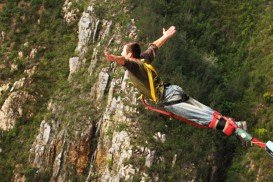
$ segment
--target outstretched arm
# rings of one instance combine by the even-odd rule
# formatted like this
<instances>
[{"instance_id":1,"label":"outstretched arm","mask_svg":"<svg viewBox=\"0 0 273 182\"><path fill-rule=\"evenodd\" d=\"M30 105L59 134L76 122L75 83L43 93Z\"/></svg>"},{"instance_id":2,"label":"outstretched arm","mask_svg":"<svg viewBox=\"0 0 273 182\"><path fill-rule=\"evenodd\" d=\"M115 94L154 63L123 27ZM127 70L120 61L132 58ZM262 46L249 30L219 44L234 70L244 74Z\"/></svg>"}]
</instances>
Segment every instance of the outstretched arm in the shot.
<instances>
[{"instance_id":1,"label":"outstretched arm","mask_svg":"<svg viewBox=\"0 0 273 182\"><path fill-rule=\"evenodd\" d=\"M164 27L163 29L163 33L162 37L161 37L152 43L155 45L159 48L170 38L174 35L176 31L175 26L172 26L167 30L166 31Z\"/></svg>"},{"instance_id":2,"label":"outstretched arm","mask_svg":"<svg viewBox=\"0 0 273 182\"><path fill-rule=\"evenodd\" d=\"M123 66L125 63L126 59L122 56L118 56L111 54L106 51L104 51L105 56L107 60L111 62L115 62L119 65Z\"/></svg>"}]
</instances>

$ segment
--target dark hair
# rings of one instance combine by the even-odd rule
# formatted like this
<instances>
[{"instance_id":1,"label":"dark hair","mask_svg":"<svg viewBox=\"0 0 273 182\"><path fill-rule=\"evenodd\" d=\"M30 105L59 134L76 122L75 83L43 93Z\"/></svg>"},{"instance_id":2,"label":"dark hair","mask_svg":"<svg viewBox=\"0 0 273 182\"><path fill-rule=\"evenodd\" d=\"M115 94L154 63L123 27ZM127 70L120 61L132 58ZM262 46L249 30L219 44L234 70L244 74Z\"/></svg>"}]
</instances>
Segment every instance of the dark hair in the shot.
<instances>
[{"instance_id":1,"label":"dark hair","mask_svg":"<svg viewBox=\"0 0 273 182\"><path fill-rule=\"evenodd\" d=\"M141 50L140 45L136 42L129 42L131 43L127 43L126 46L127 46L126 50L127 52L130 51L133 55L134 58L140 58Z\"/></svg>"}]
</instances>

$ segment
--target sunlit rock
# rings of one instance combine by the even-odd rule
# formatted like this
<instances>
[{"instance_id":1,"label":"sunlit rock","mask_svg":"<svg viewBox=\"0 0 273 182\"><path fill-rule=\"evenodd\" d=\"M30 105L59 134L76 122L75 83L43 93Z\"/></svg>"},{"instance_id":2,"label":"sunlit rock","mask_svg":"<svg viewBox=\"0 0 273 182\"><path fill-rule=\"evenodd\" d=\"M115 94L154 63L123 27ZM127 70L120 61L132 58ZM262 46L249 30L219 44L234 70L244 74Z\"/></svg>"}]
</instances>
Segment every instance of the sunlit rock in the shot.
<instances>
[{"instance_id":1,"label":"sunlit rock","mask_svg":"<svg viewBox=\"0 0 273 182\"><path fill-rule=\"evenodd\" d=\"M33 48L30 53L29 57L30 59L34 59L37 53L37 49L35 48Z\"/></svg>"},{"instance_id":2,"label":"sunlit rock","mask_svg":"<svg viewBox=\"0 0 273 182\"><path fill-rule=\"evenodd\" d=\"M161 132L157 132L157 134L156 132L154 136L153 136L155 140L160 142L165 143L166 139L166 135L164 134L159 133Z\"/></svg>"},{"instance_id":3,"label":"sunlit rock","mask_svg":"<svg viewBox=\"0 0 273 182\"><path fill-rule=\"evenodd\" d=\"M34 158L33 163L35 166L40 167L40 166L42 162L42 155L44 154L45 150L45 145L48 143L50 135L51 129L50 125L44 120L43 120L40 125L40 127L38 135L37 134L36 139L30 152L34 154Z\"/></svg>"},{"instance_id":4,"label":"sunlit rock","mask_svg":"<svg viewBox=\"0 0 273 182\"><path fill-rule=\"evenodd\" d=\"M5 39L6 33L3 31L1 31L0 41L4 41Z\"/></svg>"},{"instance_id":5,"label":"sunlit rock","mask_svg":"<svg viewBox=\"0 0 273 182\"><path fill-rule=\"evenodd\" d=\"M113 101L114 100L115 100L113 97L115 85L116 85L116 81L117 80L113 79L110 84L110 88L108 94L107 106L111 106L110 105ZM114 109L112 108L110 107L110 109Z\"/></svg>"},{"instance_id":6,"label":"sunlit rock","mask_svg":"<svg viewBox=\"0 0 273 182\"><path fill-rule=\"evenodd\" d=\"M22 59L23 57L24 56L22 51L21 50L18 54L19 59Z\"/></svg>"},{"instance_id":7,"label":"sunlit rock","mask_svg":"<svg viewBox=\"0 0 273 182\"><path fill-rule=\"evenodd\" d=\"M88 70L88 71L90 75L90 77L93 73L93 72L98 60L98 51L96 47L93 49L93 52L90 63Z\"/></svg>"},{"instance_id":8,"label":"sunlit rock","mask_svg":"<svg viewBox=\"0 0 273 182\"><path fill-rule=\"evenodd\" d=\"M8 84L4 84L0 86L0 96L5 92L9 90L10 86L9 82Z\"/></svg>"},{"instance_id":9,"label":"sunlit rock","mask_svg":"<svg viewBox=\"0 0 273 182\"><path fill-rule=\"evenodd\" d=\"M150 168L152 166L155 156L155 151L152 151L148 150L148 155L146 156L145 165L146 166Z\"/></svg>"},{"instance_id":10,"label":"sunlit rock","mask_svg":"<svg viewBox=\"0 0 273 182\"><path fill-rule=\"evenodd\" d=\"M176 163L177 158L177 154L175 154L172 161L172 167L174 167Z\"/></svg>"},{"instance_id":11,"label":"sunlit rock","mask_svg":"<svg viewBox=\"0 0 273 182\"><path fill-rule=\"evenodd\" d=\"M78 0L66 0L63 5L62 10L63 16L65 20L68 24L70 24L76 21L78 17L79 11L79 9L74 5L73 7L73 2L74 4L78 2Z\"/></svg>"},{"instance_id":12,"label":"sunlit rock","mask_svg":"<svg viewBox=\"0 0 273 182\"><path fill-rule=\"evenodd\" d=\"M23 106L27 100L29 96L26 92L19 91L17 92L12 92L9 96L5 101L1 108L0 113L0 128L4 130L9 130L13 128L14 127L17 120L18 119L23 115Z\"/></svg>"},{"instance_id":13,"label":"sunlit rock","mask_svg":"<svg viewBox=\"0 0 273 182\"><path fill-rule=\"evenodd\" d=\"M37 66L33 66L32 68L28 69L27 69L23 72L29 77L30 77L35 74L35 73L37 70Z\"/></svg>"},{"instance_id":14,"label":"sunlit rock","mask_svg":"<svg viewBox=\"0 0 273 182\"><path fill-rule=\"evenodd\" d=\"M91 89L91 98L95 98L97 101L101 101L102 100L105 93L105 91L109 78L108 69L110 68L103 68L99 74L98 80L93 86Z\"/></svg>"},{"instance_id":15,"label":"sunlit rock","mask_svg":"<svg viewBox=\"0 0 273 182\"><path fill-rule=\"evenodd\" d=\"M68 79L69 81L71 78L72 74L77 72L81 67L82 63L79 58L80 57L73 57L69 59L69 65L70 73Z\"/></svg>"},{"instance_id":16,"label":"sunlit rock","mask_svg":"<svg viewBox=\"0 0 273 182\"><path fill-rule=\"evenodd\" d=\"M18 69L18 65L13 63L12 65L11 63L11 71L17 71Z\"/></svg>"},{"instance_id":17,"label":"sunlit rock","mask_svg":"<svg viewBox=\"0 0 273 182\"><path fill-rule=\"evenodd\" d=\"M21 89L24 85L25 83L26 78L25 80L25 78L21 78L21 79L15 82L12 87L10 91L12 92L12 91Z\"/></svg>"},{"instance_id":18,"label":"sunlit rock","mask_svg":"<svg viewBox=\"0 0 273 182\"><path fill-rule=\"evenodd\" d=\"M13 180L11 181L16 182L25 182L26 180L26 179L25 175L20 172L23 170L23 165L21 164L17 164L14 169L13 172Z\"/></svg>"},{"instance_id":19,"label":"sunlit rock","mask_svg":"<svg viewBox=\"0 0 273 182\"><path fill-rule=\"evenodd\" d=\"M96 33L98 29L98 25L100 21L93 16L91 15L93 11L93 9L91 6L85 13L84 11L79 22L79 29L78 40L79 38L77 49L76 47L76 52L78 53L80 58L83 58L87 50L87 46L91 40L94 42Z\"/></svg>"}]
</instances>

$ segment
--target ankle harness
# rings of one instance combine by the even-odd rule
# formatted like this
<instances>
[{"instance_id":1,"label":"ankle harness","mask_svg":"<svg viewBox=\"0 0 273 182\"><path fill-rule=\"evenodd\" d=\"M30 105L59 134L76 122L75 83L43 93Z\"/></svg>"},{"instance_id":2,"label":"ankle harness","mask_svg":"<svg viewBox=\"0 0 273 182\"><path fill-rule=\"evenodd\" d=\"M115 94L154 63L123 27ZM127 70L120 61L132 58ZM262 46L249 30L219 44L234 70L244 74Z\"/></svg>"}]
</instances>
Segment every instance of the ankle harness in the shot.
<instances>
[{"instance_id":1,"label":"ankle harness","mask_svg":"<svg viewBox=\"0 0 273 182\"><path fill-rule=\"evenodd\" d=\"M214 129L221 130L225 135L229 136L233 134L237 128L238 128L233 119L223 116L220 113L216 112L213 114L213 118L209 125L209 127Z\"/></svg>"}]
</instances>

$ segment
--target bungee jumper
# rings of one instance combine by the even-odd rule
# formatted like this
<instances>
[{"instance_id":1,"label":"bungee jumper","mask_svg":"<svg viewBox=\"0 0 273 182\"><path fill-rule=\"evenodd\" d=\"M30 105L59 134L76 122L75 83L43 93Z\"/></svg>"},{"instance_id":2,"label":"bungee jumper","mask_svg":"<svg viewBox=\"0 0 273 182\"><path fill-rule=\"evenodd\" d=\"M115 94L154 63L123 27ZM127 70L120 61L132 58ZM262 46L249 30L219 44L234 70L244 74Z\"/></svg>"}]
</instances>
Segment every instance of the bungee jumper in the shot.
<instances>
[{"instance_id":1,"label":"bungee jumper","mask_svg":"<svg viewBox=\"0 0 273 182\"><path fill-rule=\"evenodd\" d=\"M128 70L130 80L142 95L142 102L147 109L154 111L169 117L174 118L200 128L210 128L220 130L227 136L234 134L240 139L245 146L250 142L255 145L264 149L273 157L273 142L269 141L265 143L253 137L248 133L246 132L247 126L245 121L240 121L236 122L234 119L227 117L207 106L188 96L181 87L174 85L164 83L160 78L155 69L151 64L155 57L157 50L169 39L176 33L175 27L173 26L166 30L163 27L163 35L158 39L149 45L148 49L142 53L140 46L137 42L131 42L124 45L121 56L114 55L106 51L104 53L107 60L111 62L115 62ZM164 109L159 109L152 106L146 102L145 98L149 99L158 105L163 105Z\"/></svg>"}]
</instances>

